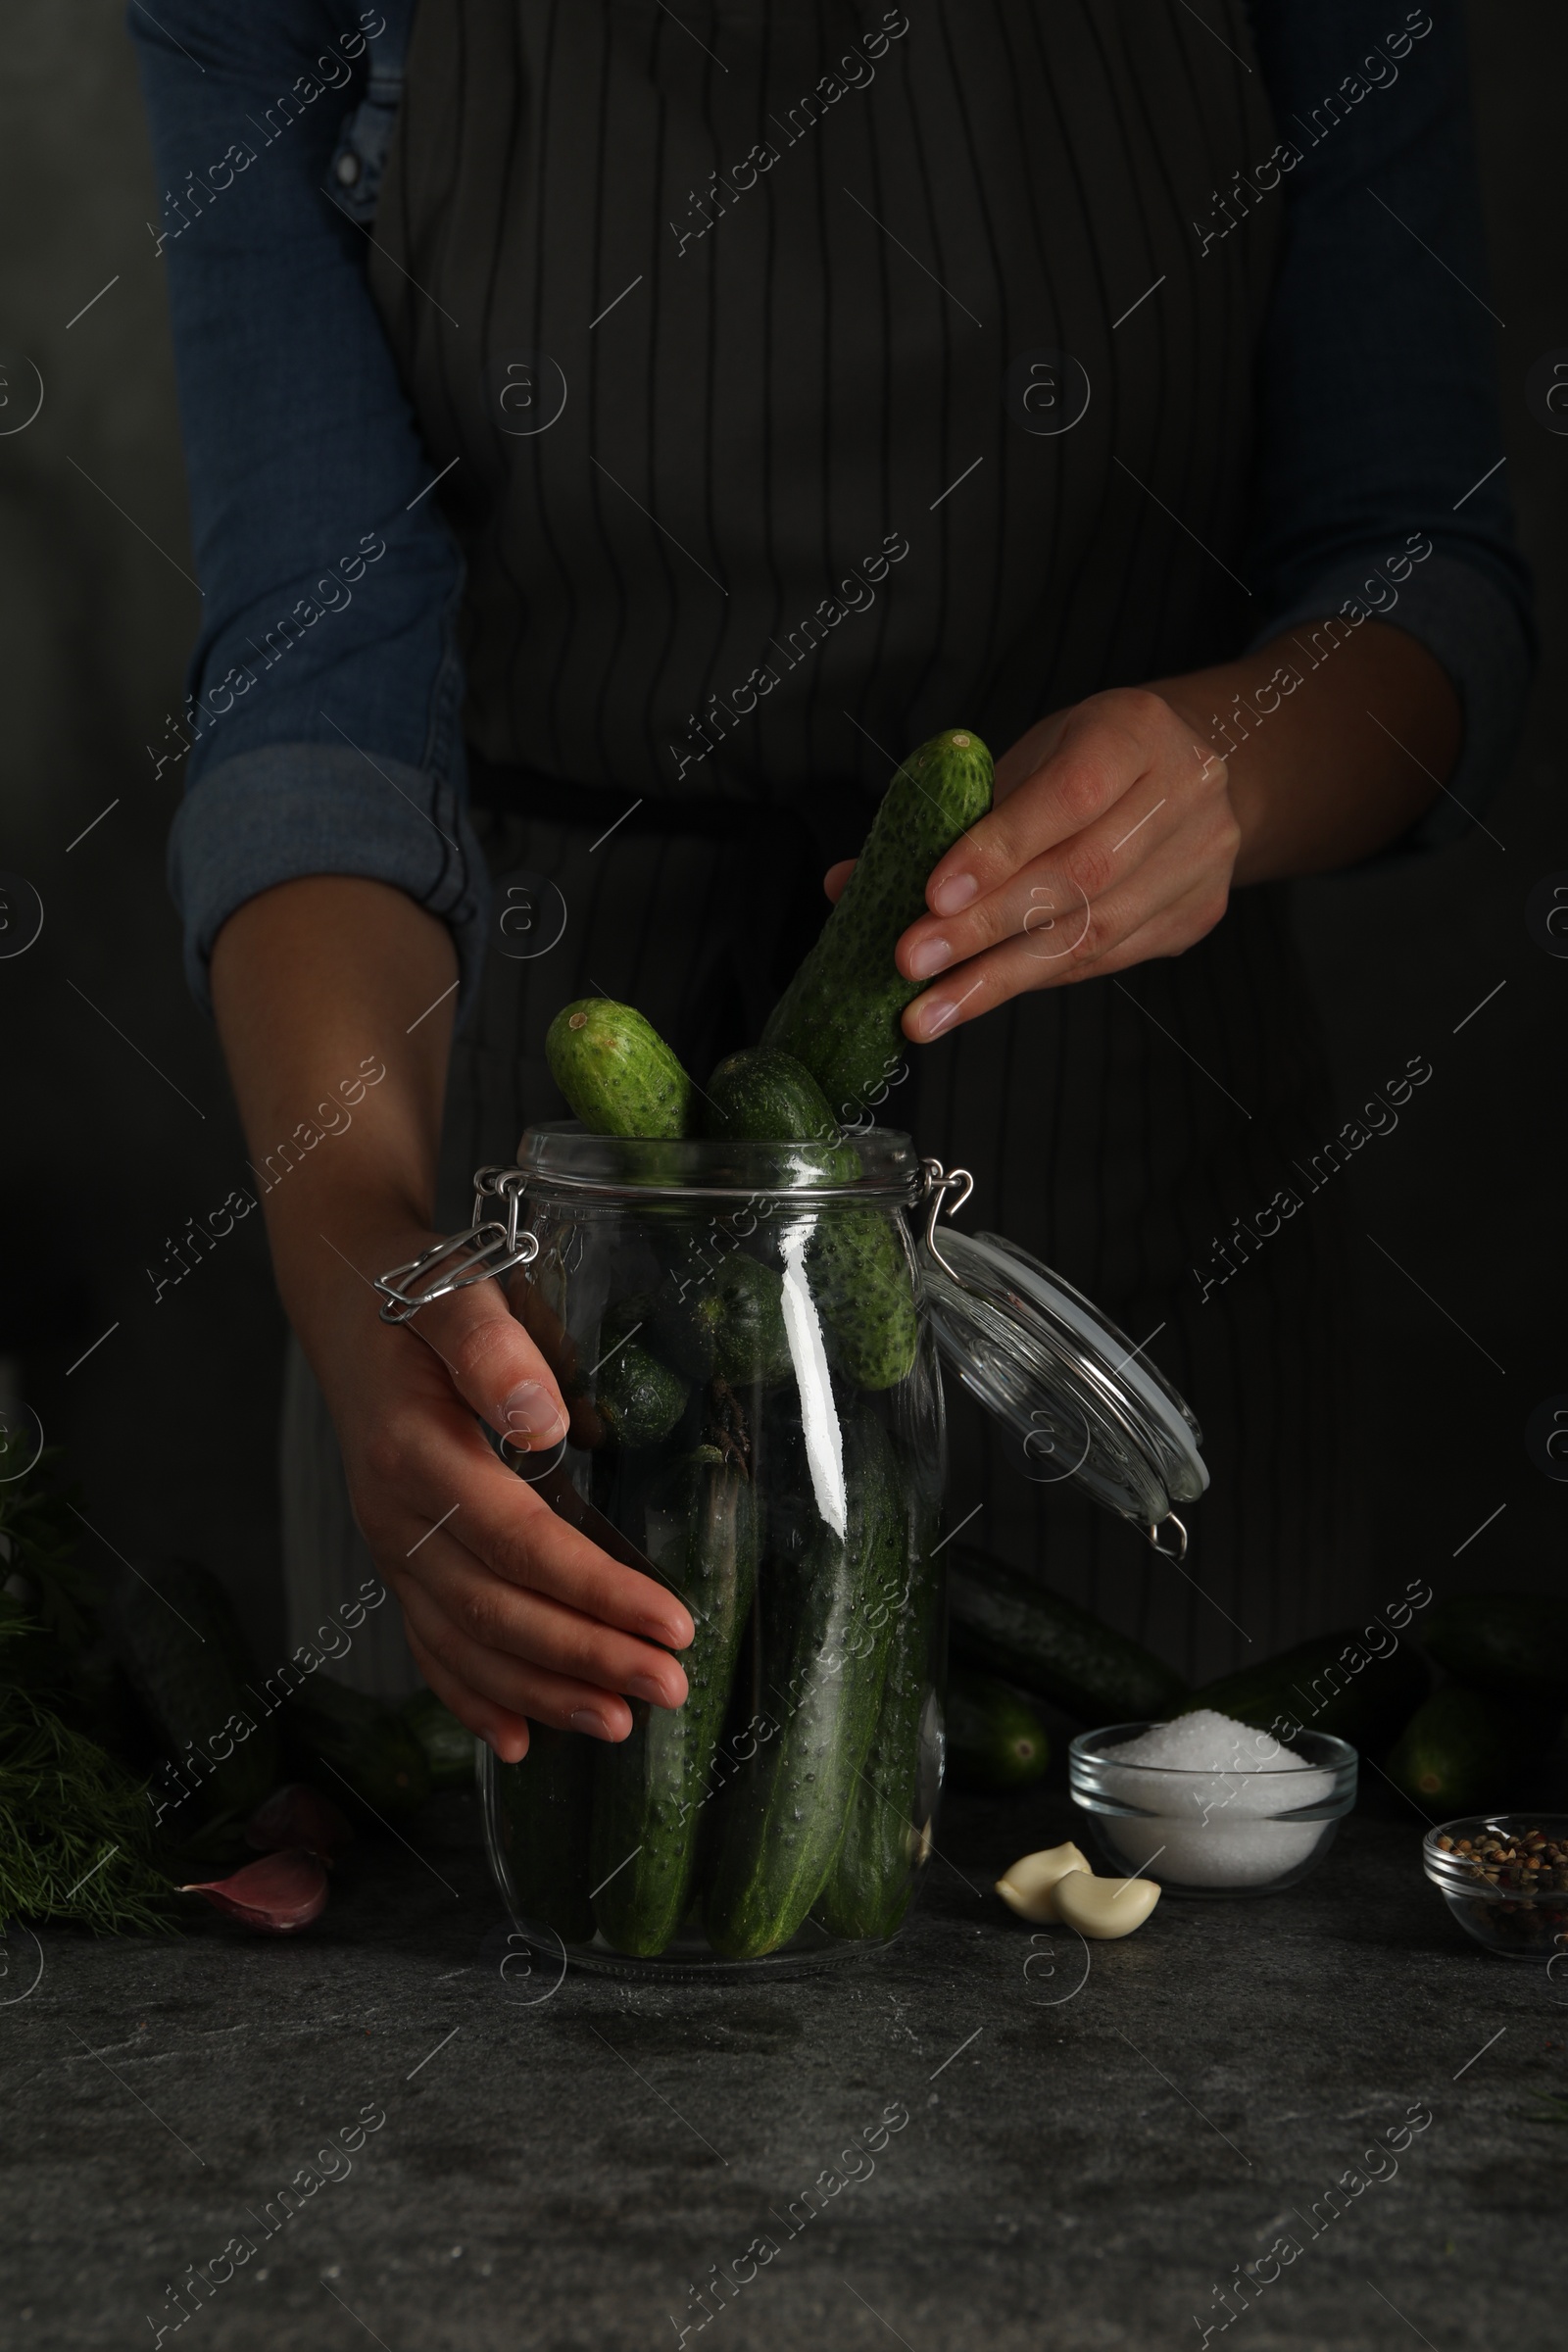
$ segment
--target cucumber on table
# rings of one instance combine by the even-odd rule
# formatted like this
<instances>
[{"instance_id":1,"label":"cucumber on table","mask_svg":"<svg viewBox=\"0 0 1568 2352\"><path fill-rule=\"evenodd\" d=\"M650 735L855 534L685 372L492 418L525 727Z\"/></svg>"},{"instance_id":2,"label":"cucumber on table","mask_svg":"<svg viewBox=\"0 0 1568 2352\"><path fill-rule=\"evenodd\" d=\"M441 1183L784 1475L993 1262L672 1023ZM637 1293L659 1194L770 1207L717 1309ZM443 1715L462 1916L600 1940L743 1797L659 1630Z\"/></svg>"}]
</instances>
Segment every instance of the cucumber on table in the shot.
<instances>
[{"instance_id":1,"label":"cucumber on table","mask_svg":"<svg viewBox=\"0 0 1568 2352\"><path fill-rule=\"evenodd\" d=\"M882 1100L905 1050L899 1016L924 984L905 981L894 963L894 950L904 931L925 911L925 891L932 869L958 838L992 807L992 758L980 739L966 730L949 730L927 741L907 758L889 786L847 887L765 1026L761 1045L793 1054L813 1074L837 1119L857 1119Z\"/></svg>"},{"instance_id":2,"label":"cucumber on table","mask_svg":"<svg viewBox=\"0 0 1568 2352\"><path fill-rule=\"evenodd\" d=\"M566 1004L552 1022L545 1043L550 1071L575 1115L591 1130L609 1135L651 1140L681 1138L691 1132L696 1099L693 1083L672 1050L638 1010L614 1000L595 998Z\"/></svg>"},{"instance_id":3,"label":"cucumber on table","mask_svg":"<svg viewBox=\"0 0 1568 2352\"><path fill-rule=\"evenodd\" d=\"M184 1777L200 1780L198 1811L201 1818L250 1814L281 1779L277 1730L255 1687L260 1678L227 1594L212 1572L193 1562L170 1559L122 1578L113 1590L104 1619L113 1654ZM213 1751L221 1738L229 1752L215 1761Z\"/></svg>"},{"instance_id":4,"label":"cucumber on table","mask_svg":"<svg viewBox=\"0 0 1568 2352\"><path fill-rule=\"evenodd\" d=\"M1561 1703L1568 1697L1568 1601L1556 1594L1473 1592L1440 1599L1421 1624L1421 1642L1436 1662L1474 1687L1506 1696L1523 1693Z\"/></svg>"},{"instance_id":5,"label":"cucumber on table","mask_svg":"<svg viewBox=\"0 0 1568 2352\"><path fill-rule=\"evenodd\" d=\"M721 1459L695 1463L684 1472L666 1541L652 1556L671 1573L694 1618L695 1641L680 1656L690 1685L686 1702L674 1711L633 1700L634 1729L623 1742L600 1747L595 1760L592 1855L593 1909L600 1931L619 1952L656 1957L677 1933L692 1899L704 1807L739 1647L755 1588L759 1530L756 1493L744 1469Z\"/></svg>"},{"instance_id":6,"label":"cucumber on table","mask_svg":"<svg viewBox=\"0 0 1568 2352\"><path fill-rule=\"evenodd\" d=\"M1328 1733L1363 1750L1381 1753L1425 1697L1432 1680L1423 1658L1407 1642L1382 1656L1367 1650L1354 1627L1312 1638L1274 1657L1215 1681L1185 1699L1178 1712L1208 1708L1274 1735L1288 1745L1295 1729Z\"/></svg>"},{"instance_id":7,"label":"cucumber on table","mask_svg":"<svg viewBox=\"0 0 1568 2352\"><path fill-rule=\"evenodd\" d=\"M941 1595L940 1582L926 1566L936 1534L936 1512L915 1501L907 1511L907 1550L894 1615L885 1679L873 1734L852 1796L844 1837L813 1917L836 1936L887 1940L901 1924L912 1890L913 1876L929 1822L919 1817L926 1710L931 1699ZM915 1473L909 1472L909 1490L915 1491Z\"/></svg>"},{"instance_id":8,"label":"cucumber on table","mask_svg":"<svg viewBox=\"0 0 1568 2352\"><path fill-rule=\"evenodd\" d=\"M1050 1745L1047 1731L1034 1711L1018 1692L996 1677L955 1662L949 1673L946 1723L948 1772L956 1786L996 1793L1037 1783L1049 1767Z\"/></svg>"},{"instance_id":9,"label":"cucumber on table","mask_svg":"<svg viewBox=\"0 0 1568 2352\"><path fill-rule=\"evenodd\" d=\"M373 1815L403 1817L427 1798L432 1784L424 1750L410 1722L392 1707L318 1671L290 1698L284 1711L285 1730L297 1747L326 1766L334 1778L321 1785L336 1796L339 1783Z\"/></svg>"},{"instance_id":10,"label":"cucumber on table","mask_svg":"<svg viewBox=\"0 0 1568 2352\"><path fill-rule=\"evenodd\" d=\"M1536 1759L1556 1726L1513 1701L1453 1683L1434 1691L1418 1708L1386 1758L1386 1771L1395 1785L1437 1820L1485 1806L1504 1806L1519 1799L1518 1778Z\"/></svg>"},{"instance_id":11,"label":"cucumber on table","mask_svg":"<svg viewBox=\"0 0 1568 2352\"><path fill-rule=\"evenodd\" d=\"M429 1689L422 1689L404 1699L399 1710L422 1748L433 1789L459 1787L472 1788L475 1777L475 1737Z\"/></svg>"},{"instance_id":12,"label":"cucumber on table","mask_svg":"<svg viewBox=\"0 0 1568 2352\"><path fill-rule=\"evenodd\" d=\"M1035 1578L976 1548L955 1546L951 1572L950 1602L953 1645L957 1653L1046 1698L1091 1726L1135 1720L1160 1720L1175 1712L1188 1693L1182 1678L1142 1646L1048 1590Z\"/></svg>"},{"instance_id":13,"label":"cucumber on table","mask_svg":"<svg viewBox=\"0 0 1568 2352\"><path fill-rule=\"evenodd\" d=\"M848 1526L840 1537L822 1519L797 1530L769 1528L768 1552L759 1572L758 1628L761 1677L757 1702L771 1730L716 1801L713 1846L703 1894L703 1922L710 1943L724 1958L757 1958L789 1943L816 1902L834 1863L877 1721L903 1573L906 1516L890 1441L868 1410L846 1416L842 1434Z\"/></svg>"},{"instance_id":14,"label":"cucumber on table","mask_svg":"<svg viewBox=\"0 0 1568 2352\"><path fill-rule=\"evenodd\" d=\"M566 1942L589 1942L595 1932L590 1862L595 1743L581 1734L529 1720L529 1749L520 1764L494 1766L498 1799L498 1840L514 1897L523 1922L548 1928Z\"/></svg>"}]
</instances>

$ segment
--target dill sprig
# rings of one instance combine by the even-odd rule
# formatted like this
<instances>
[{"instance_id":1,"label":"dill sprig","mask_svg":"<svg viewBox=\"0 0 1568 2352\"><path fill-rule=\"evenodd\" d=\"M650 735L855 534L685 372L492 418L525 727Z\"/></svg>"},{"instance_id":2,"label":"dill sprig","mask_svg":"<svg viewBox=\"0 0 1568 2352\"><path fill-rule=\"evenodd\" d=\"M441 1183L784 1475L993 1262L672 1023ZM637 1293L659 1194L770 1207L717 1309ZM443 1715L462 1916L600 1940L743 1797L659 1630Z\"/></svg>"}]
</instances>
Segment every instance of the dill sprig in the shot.
<instances>
[{"instance_id":1,"label":"dill sprig","mask_svg":"<svg viewBox=\"0 0 1568 2352\"><path fill-rule=\"evenodd\" d=\"M37 1694L20 1686L0 1687L0 1920L81 1924L99 1935L171 1932L174 1889L151 1860L151 1814L144 1788L94 1741L66 1724Z\"/></svg>"}]
</instances>

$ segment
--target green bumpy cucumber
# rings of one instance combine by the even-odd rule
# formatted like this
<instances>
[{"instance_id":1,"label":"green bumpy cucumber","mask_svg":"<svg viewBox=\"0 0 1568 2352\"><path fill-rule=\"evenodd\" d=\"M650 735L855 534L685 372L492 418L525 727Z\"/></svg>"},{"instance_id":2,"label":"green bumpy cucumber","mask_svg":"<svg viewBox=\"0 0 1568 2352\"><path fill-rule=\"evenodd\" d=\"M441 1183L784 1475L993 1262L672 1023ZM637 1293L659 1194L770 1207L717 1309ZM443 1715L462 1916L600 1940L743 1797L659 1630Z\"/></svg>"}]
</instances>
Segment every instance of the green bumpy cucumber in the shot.
<instances>
[{"instance_id":1,"label":"green bumpy cucumber","mask_svg":"<svg viewBox=\"0 0 1568 2352\"><path fill-rule=\"evenodd\" d=\"M1024 1687L1092 1726L1130 1720L1160 1720L1172 1715L1188 1694L1182 1678L1140 1645L1046 1589L1034 1578L975 1548L956 1546L950 1581L952 1638L955 1649L966 1658Z\"/></svg>"},{"instance_id":2,"label":"green bumpy cucumber","mask_svg":"<svg viewBox=\"0 0 1568 2352\"><path fill-rule=\"evenodd\" d=\"M1416 1710L1388 1755L1385 1768L1393 1783L1426 1811L1440 1819L1483 1807L1510 1804L1524 1795L1517 1783L1549 1741L1556 1724L1513 1700L1451 1683L1433 1692Z\"/></svg>"},{"instance_id":3,"label":"green bumpy cucumber","mask_svg":"<svg viewBox=\"0 0 1568 2352\"><path fill-rule=\"evenodd\" d=\"M497 1837L513 1893L523 1921L549 1928L566 1942L589 1943L596 1926L590 1894L594 1743L584 1735L529 1721L529 1749L520 1764L494 1766L498 1799Z\"/></svg>"},{"instance_id":4,"label":"green bumpy cucumber","mask_svg":"<svg viewBox=\"0 0 1568 2352\"><path fill-rule=\"evenodd\" d=\"M473 1788L475 1776L475 1738L430 1690L424 1689L404 1699L398 1711L409 1724L424 1753L432 1788Z\"/></svg>"},{"instance_id":5,"label":"green bumpy cucumber","mask_svg":"<svg viewBox=\"0 0 1568 2352\"><path fill-rule=\"evenodd\" d=\"M908 757L890 784L849 883L764 1028L762 1046L792 1054L815 1076L838 1119L855 1119L882 1099L905 1051L899 1016L924 984L905 981L894 963L894 949L903 932L925 911L925 891L933 866L993 805L992 757L978 737L964 730L951 730L930 739Z\"/></svg>"},{"instance_id":6,"label":"green bumpy cucumber","mask_svg":"<svg viewBox=\"0 0 1568 2352\"><path fill-rule=\"evenodd\" d=\"M1372 1651L1354 1627L1315 1637L1279 1655L1216 1681L1184 1698L1180 1713L1207 1707L1290 1742L1294 1729L1328 1733L1369 1752L1382 1753L1430 1690L1431 1676L1420 1654L1405 1642L1390 1652Z\"/></svg>"},{"instance_id":7,"label":"green bumpy cucumber","mask_svg":"<svg viewBox=\"0 0 1568 2352\"><path fill-rule=\"evenodd\" d=\"M612 1349L596 1374L594 1404L605 1429L607 1441L626 1450L660 1445L674 1430L685 1409L689 1393L687 1382L630 1337Z\"/></svg>"},{"instance_id":8,"label":"green bumpy cucumber","mask_svg":"<svg viewBox=\"0 0 1568 2352\"><path fill-rule=\"evenodd\" d=\"M897 1222L879 1209L828 1206L818 1211L806 1258L809 1286L840 1363L858 1385L874 1390L896 1386L912 1368L918 1344L918 1320L911 1272ZM710 1130L747 1140L830 1142L838 1133L826 1096L808 1070L789 1053L759 1048L734 1054L718 1066L708 1086ZM847 1143L833 1152L824 1177L848 1185L861 1173L858 1156Z\"/></svg>"},{"instance_id":9,"label":"green bumpy cucumber","mask_svg":"<svg viewBox=\"0 0 1568 2352\"><path fill-rule=\"evenodd\" d=\"M321 1762L373 1815L407 1816L430 1794L431 1778L424 1750L409 1721L393 1708L318 1671L288 1699L284 1722L291 1740L311 1759Z\"/></svg>"},{"instance_id":10,"label":"green bumpy cucumber","mask_svg":"<svg viewBox=\"0 0 1568 2352\"><path fill-rule=\"evenodd\" d=\"M760 1705L767 1730L717 1802L713 1849L703 1896L703 1922L710 1944L723 1958L755 1959L789 1943L818 1899L835 1861L877 1721L904 1569L906 1514L890 1443L877 1422L864 1412L847 1418L842 1434L848 1520L842 1537L817 1518L808 1529L773 1531L759 1582Z\"/></svg>"},{"instance_id":11,"label":"green bumpy cucumber","mask_svg":"<svg viewBox=\"0 0 1568 2352\"><path fill-rule=\"evenodd\" d=\"M1568 1693L1568 1600L1552 1593L1460 1593L1440 1600L1422 1624L1420 1639L1436 1662L1476 1688L1508 1696L1522 1693L1562 1704Z\"/></svg>"},{"instance_id":12,"label":"green bumpy cucumber","mask_svg":"<svg viewBox=\"0 0 1568 2352\"><path fill-rule=\"evenodd\" d=\"M758 1381L767 1387L792 1377L792 1363L782 1306L782 1283L779 1271L735 1248L726 1251L715 1266L709 1256L671 1250L672 1269L666 1285L654 1298L641 1301L648 1321L643 1336L662 1358L694 1384L719 1379L736 1388Z\"/></svg>"},{"instance_id":13,"label":"green bumpy cucumber","mask_svg":"<svg viewBox=\"0 0 1568 2352\"><path fill-rule=\"evenodd\" d=\"M546 1040L546 1054L552 1075L575 1115L592 1131L612 1136L654 1140L682 1138L692 1131L695 1088L677 1056L642 1014L630 1006L606 998L568 1004L552 1021Z\"/></svg>"},{"instance_id":14,"label":"green bumpy cucumber","mask_svg":"<svg viewBox=\"0 0 1568 2352\"><path fill-rule=\"evenodd\" d=\"M226 1592L212 1572L193 1562L171 1559L122 1578L113 1590L104 1619L111 1650L176 1765L200 1783L197 1819L249 1815L282 1779L276 1724L255 1687L260 1678ZM229 1752L214 1762L212 1751L221 1738Z\"/></svg>"},{"instance_id":15,"label":"green bumpy cucumber","mask_svg":"<svg viewBox=\"0 0 1568 2352\"><path fill-rule=\"evenodd\" d=\"M670 1539L654 1555L680 1589L693 1617L696 1638L680 1657L690 1685L686 1702L674 1711L634 1700L632 1732L623 1742L600 1747L596 1760L592 1841L593 1908L600 1932L617 1951L655 1958L670 1942L690 1908L696 1873L702 1813L756 1581L759 1518L755 1489L743 1469L722 1460L696 1463L685 1476Z\"/></svg>"},{"instance_id":16,"label":"green bumpy cucumber","mask_svg":"<svg viewBox=\"0 0 1568 2352\"><path fill-rule=\"evenodd\" d=\"M833 1935L861 1940L889 1938L903 1922L930 1823L919 1818L922 1773L922 1737L926 1734L941 1600L941 1580L929 1566L936 1511L915 1507L906 1512L907 1549L889 1646L886 1674L874 1731L852 1796L844 1838L813 1917Z\"/></svg>"},{"instance_id":17,"label":"green bumpy cucumber","mask_svg":"<svg viewBox=\"0 0 1568 2352\"><path fill-rule=\"evenodd\" d=\"M994 1676L956 1664L950 1672L946 1720L948 1767L956 1786L993 1793L1028 1786L1040 1780L1050 1765L1049 1737L1038 1716L1019 1693Z\"/></svg>"}]
</instances>

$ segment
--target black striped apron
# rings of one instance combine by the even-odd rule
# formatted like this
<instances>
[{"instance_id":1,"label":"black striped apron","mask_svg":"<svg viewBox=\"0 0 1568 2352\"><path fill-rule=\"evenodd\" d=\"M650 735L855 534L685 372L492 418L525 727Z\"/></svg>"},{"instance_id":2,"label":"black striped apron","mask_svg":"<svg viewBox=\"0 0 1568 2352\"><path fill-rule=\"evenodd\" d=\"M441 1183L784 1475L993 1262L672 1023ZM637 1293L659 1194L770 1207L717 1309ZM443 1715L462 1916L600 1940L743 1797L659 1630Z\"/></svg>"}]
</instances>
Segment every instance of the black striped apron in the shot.
<instances>
[{"instance_id":1,"label":"black striped apron","mask_svg":"<svg viewBox=\"0 0 1568 2352\"><path fill-rule=\"evenodd\" d=\"M896 759L938 726L972 725L1000 752L1038 716L1094 691L1223 659L1256 625L1244 575L1254 357L1272 277L1271 225L1260 212L1204 255L1191 225L1274 141L1242 0L1211 0L1201 19L1170 0L910 0L907 9L640 0L441 0L416 16L405 103L376 225L373 287L469 570L463 621L476 811L499 882L534 894L538 929L494 933L477 1019L457 1048L445 1149L445 1207L460 1220L472 1165L511 1157L523 1123L561 1110L541 1050L553 1011L594 988L637 1003L698 1068L756 1034L768 1003L822 916L821 867L858 845ZM882 1115L978 1179L971 1218L1035 1250L1107 1309L1175 1380L1203 1421L1214 1488L1195 1513L1186 1577L1150 1555L1136 1532L1016 1473L966 1399L954 1402L952 1520L1075 1597L1202 1675L1322 1624L1358 1593L1360 1522L1338 1236L1326 1199L1261 1243L1253 1222L1329 1117L1321 1045L1277 891L1250 890L1197 950L1109 980L1030 995L912 1058L917 1072Z\"/></svg>"}]
</instances>

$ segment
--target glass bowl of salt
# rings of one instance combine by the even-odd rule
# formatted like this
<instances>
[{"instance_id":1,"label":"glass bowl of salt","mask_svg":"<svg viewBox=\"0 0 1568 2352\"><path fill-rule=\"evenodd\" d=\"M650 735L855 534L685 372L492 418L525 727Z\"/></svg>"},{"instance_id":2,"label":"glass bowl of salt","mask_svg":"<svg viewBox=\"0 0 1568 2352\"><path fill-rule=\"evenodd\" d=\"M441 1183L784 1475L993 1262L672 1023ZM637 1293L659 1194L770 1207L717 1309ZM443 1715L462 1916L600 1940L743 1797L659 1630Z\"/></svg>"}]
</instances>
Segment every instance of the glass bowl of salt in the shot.
<instances>
[{"instance_id":1,"label":"glass bowl of salt","mask_svg":"<svg viewBox=\"0 0 1568 2352\"><path fill-rule=\"evenodd\" d=\"M1198 1709L1163 1723L1126 1723L1080 1734L1069 1745L1069 1779L1073 1801L1089 1815L1094 1838L1116 1872L1155 1879L1171 1893L1221 1896L1272 1893L1295 1884L1322 1857L1356 1794L1357 1753L1348 1742L1326 1734L1298 1730L1289 1744L1210 1709Z\"/></svg>"}]
</instances>

